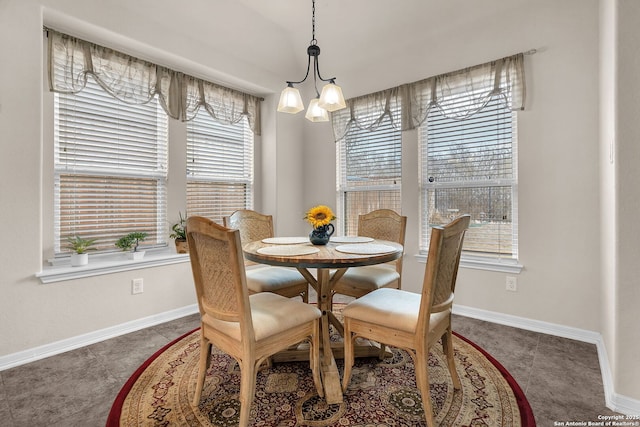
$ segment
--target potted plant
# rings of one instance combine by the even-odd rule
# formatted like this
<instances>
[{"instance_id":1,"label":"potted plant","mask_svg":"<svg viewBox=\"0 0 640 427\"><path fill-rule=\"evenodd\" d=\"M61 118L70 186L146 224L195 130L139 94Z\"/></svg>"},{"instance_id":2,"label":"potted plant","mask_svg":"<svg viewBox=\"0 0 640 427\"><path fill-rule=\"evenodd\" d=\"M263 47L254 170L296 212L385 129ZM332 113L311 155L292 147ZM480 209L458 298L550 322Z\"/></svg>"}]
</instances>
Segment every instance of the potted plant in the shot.
<instances>
[{"instance_id":1,"label":"potted plant","mask_svg":"<svg viewBox=\"0 0 640 427\"><path fill-rule=\"evenodd\" d=\"M188 246L186 235L186 219L182 215L179 211L179 221L171 226L172 232L170 235L170 238L174 239L177 253L189 253Z\"/></svg>"},{"instance_id":2,"label":"potted plant","mask_svg":"<svg viewBox=\"0 0 640 427\"><path fill-rule=\"evenodd\" d=\"M139 242L145 240L148 234L145 232L131 232L116 241L115 245L120 248L124 251L130 251L130 258L135 260L142 259L144 255L145 251L138 251Z\"/></svg>"},{"instance_id":3,"label":"potted plant","mask_svg":"<svg viewBox=\"0 0 640 427\"><path fill-rule=\"evenodd\" d=\"M65 248L71 249L73 252L71 255L71 266L82 266L88 264L88 255L86 252L90 250L95 250L94 246L96 239L86 239L79 236L69 237L67 239L68 243Z\"/></svg>"}]
</instances>

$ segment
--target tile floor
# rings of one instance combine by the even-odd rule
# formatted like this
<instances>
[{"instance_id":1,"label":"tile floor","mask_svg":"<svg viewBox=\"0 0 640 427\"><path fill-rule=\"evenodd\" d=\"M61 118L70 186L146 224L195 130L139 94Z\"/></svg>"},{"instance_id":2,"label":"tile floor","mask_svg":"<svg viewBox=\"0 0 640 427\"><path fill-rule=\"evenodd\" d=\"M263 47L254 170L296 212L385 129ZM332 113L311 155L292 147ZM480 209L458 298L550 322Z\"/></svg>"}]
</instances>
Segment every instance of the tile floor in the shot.
<instances>
[{"instance_id":1,"label":"tile floor","mask_svg":"<svg viewBox=\"0 0 640 427\"><path fill-rule=\"evenodd\" d=\"M8 427L37 427L41 426L72 427L104 426L111 405L119 390L135 369L157 350L173 339L199 326L197 315L191 315L186 317L105 341L36 362L0 372L0 425ZM466 317L454 316L454 330L477 343L504 365L517 381L525 393L532 407L538 426L553 426L555 421L594 421L598 415L614 414L605 405L602 383L596 349L594 345L490 323Z\"/></svg>"}]
</instances>

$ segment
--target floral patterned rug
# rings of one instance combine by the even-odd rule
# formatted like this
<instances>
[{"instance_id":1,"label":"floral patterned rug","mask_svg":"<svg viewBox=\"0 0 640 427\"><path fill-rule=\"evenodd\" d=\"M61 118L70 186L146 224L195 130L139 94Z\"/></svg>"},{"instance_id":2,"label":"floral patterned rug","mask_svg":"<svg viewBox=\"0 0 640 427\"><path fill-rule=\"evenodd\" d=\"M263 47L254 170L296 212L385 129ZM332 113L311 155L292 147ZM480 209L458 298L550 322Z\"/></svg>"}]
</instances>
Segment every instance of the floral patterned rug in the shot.
<instances>
[{"instance_id":1,"label":"floral patterned rug","mask_svg":"<svg viewBox=\"0 0 640 427\"><path fill-rule=\"evenodd\" d=\"M414 366L408 354L393 348L393 357L381 361L376 358L361 358L356 360L350 385L342 404L328 404L316 394L308 362L277 363L270 369L263 369L258 373L255 398L251 410L251 421L253 426L349 426L354 427L425 426L420 396L415 384ZM116 398L107 421L107 427L124 426L238 426L240 374L238 364L230 357L214 348L211 366L206 378L203 398L198 409L190 405L196 380L199 352L199 328L183 336L161 349L136 371ZM429 358L431 396L437 426L536 426L530 407L517 383L500 364L474 344L459 335L454 335L455 362L462 382L462 390L454 391L440 346L434 346ZM342 361L337 359L338 367L342 374Z\"/></svg>"}]
</instances>

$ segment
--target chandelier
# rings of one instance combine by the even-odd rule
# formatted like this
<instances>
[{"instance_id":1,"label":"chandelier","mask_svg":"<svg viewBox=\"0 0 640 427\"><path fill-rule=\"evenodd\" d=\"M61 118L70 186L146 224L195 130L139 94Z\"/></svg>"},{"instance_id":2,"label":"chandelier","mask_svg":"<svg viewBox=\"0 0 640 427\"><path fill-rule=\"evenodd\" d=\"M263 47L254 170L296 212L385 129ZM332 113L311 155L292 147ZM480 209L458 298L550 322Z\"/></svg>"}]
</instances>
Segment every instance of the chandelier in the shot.
<instances>
[{"instance_id":1,"label":"chandelier","mask_svg":"<svg viewBox=\"0 0 640 427\"><path fill-rule=\"evenodd\" d=\"M305 117L313 122L329 121L328 113L347 107L340 87L335 84L335 77L325 79L321 76L318 63L318 57L320 54L320 48L315 37L315 0L312 0L312 38L309 47L307 48L308 60L307 70L303 79L299 81L287 81L287 87L282 91L277 110L279 112L295 114L303 110L304 106L302 100L299 90L293 86L303 83L309 75L312 59L313 57L313 70L314 88L316 93L316 97L310 101ZM317 80L328 82L323 88L321 95L317 90Z\"/></svg>"}]
</instances>

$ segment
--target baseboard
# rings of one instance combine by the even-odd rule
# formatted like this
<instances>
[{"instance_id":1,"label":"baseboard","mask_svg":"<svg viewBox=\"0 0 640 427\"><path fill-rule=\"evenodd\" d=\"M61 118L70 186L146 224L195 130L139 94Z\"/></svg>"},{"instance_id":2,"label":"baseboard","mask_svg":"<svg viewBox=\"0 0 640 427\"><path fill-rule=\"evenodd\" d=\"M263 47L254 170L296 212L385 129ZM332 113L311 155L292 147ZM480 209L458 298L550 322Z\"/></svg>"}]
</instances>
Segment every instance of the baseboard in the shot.
<instances>
[{"instance_id":1,"label":"baseboard","mask_svg":"<svg viewBox=\"0 0 640 427\"><path fill-rule=\"evenodd\" d=\"M117 325L48 344L41 346L0 357L0 371L12 368L92 344L139 330L169 321L177 319L198 312L197 304L187 306Z\"/></svg>"},{"instance_id":2,"label":"baseboard","mask_svg":"<svg viewBox=\"0 0 640 427\"><path fill-rule=\"evenodd\" d=\"M603 338L600 333L526 318L459 305L454 305L453 310L454 314L527 330L561 337L594 344L596 345L602 378L606 406L612 410L627 415L635 415L640 414L640 401L619 394L615 392L611 368Z\"/></svg>"},{"instance_id":3,"label":"baseboard","mask_svg":"<svg viewBox=\"0 0 640 427\"><path fill-rule=\"evenodd\" d=\"M601 334L591 331L489 311L466 306L454 305L453 312L454 314L527 330L595 344L597 348L606 402L606 406L612 410L627 415L635 415L640 414L640 401L616 393L613 386L612 374L605 346ZM0 371L22 365L112 338L199 312L196 304L139 319L89 333L0 357Z\"/></svg>"},{"instance_id":4,"label":"baseboard","mask_svg":"<svg viewBox=\"0 0 640 427\"><path fill-rule=\"evenodd\" d=\"M635 399L620 395L616 393L613 393L612 401L613 409L614 410L623 414L636 416L640 415L640 401ZM637 424L637 418L633 418L634 419ZM628 421L632 421L631 419Z\"/></svg>"}]
</instances>

